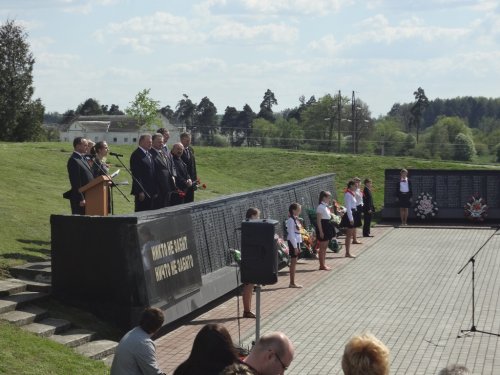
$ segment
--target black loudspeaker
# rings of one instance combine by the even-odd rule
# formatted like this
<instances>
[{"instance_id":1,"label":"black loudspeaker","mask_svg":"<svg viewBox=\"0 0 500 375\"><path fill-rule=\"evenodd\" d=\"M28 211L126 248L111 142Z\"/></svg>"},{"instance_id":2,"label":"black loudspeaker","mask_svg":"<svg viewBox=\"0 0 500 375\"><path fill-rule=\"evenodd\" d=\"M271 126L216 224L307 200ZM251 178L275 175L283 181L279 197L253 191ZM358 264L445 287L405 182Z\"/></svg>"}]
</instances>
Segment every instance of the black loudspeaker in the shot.
<instances>
[{"instance_id":1,"label":"black loudspeaker","mask_svg":"<svg viewBox=\"0 0 500 375\"><path fill-rule=\"evenodd\" d=\"M265 219L263 220L251 220L242 222L241 231L241 282L246 283L268 285L277 283L278 277L278 258L277 243L275 236L278 221Z\"/></svg>"}]
</instances>

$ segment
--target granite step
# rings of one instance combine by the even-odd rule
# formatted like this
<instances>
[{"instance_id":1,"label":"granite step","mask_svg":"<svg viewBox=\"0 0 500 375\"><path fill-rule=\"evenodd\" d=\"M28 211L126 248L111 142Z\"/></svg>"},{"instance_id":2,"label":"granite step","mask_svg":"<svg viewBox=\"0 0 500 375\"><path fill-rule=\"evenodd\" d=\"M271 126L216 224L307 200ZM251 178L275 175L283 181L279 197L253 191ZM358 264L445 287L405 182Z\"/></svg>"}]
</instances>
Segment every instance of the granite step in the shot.
<instances>
[{"instance_id":1,"label":"granite step","mask_svg":"<svg viewBox=\"0 0 500 375\"><path fill-rule=\"evenodd\" d=\"M10 274L19 279L36 281L37 282L51 283L51 261L44 261L46 262L27 263L19 266L11 267L9 270Z\"/></svg>"},{"instance_id":2,"label":"granite step","mask_svg":"<svg viewBox=\"0 0 500 375\"><path fill-rule=\"evenodd\" d=\"M38 336L44 337L48 337L56 333L62 332L70 328L72 322L62 319L50 318L46 318L37 322L28 324L21 327L24 330L32 333Z\"/></svg>"},{"instance_id":3,"label":"granite step","mask_svg":"<svg viewBox=\"0 0 500 375\"><path fill-rule=\"evenodd\" d=\"M33 281L31 280L27 280L12 278L10 279L6 279L6 281L8 281L12 283L25 284L26 286L26 291L39 292L50 294L51 292L51 283Z\"/></svg>"},{"instance_id":4,"label":"granite step","mask_svg":"<svg viewBox=\"0 0 500 375\"><path fill-rule=\"evenodd\" d=\"M95 340L97 341L92 341L77 347L74 350L78 353L86 357L97 360L105 358L115 353L115 351L118 344L117 342L108 340Z\"/></svg>"},{"instance_id":5,"label":"granite step","mask_svg":"<svg viewBox=\"0 0 500 375\"><path fill-rule=\"evenodd\" d=\"M114 357L114 354L112 355L102 359L103 362L109 367L111 367Z\"/></svg>"},{"instance_id":6,"label":"granite step","mask_svg":"<svg viewBox=\"0 0 500 375\"><path fill-rule=\"evenodd\" d=\"M22 306L26 304L44 300L48 298L49 295L45 293L39 292L24 291L19 293L10 295L2 298L3 301L8 301L16 303L18 307Z\"/></svg>"},{"instance_id":7,"label":"granite step","mask_svg":"<svg viewBox=\"0 0 500 375\"><path fill-rule=\"evenodd\" d=\"M0 298L0 314L15 310L17 305L17 303L16 302L1 300Z\"/></svg>"},{"instance_id":8,"label":"granite step","mask_svg":"<svg viewBox=\"0 0 500 375\"><path fill-rule=\"evenodd\" d=\"M74 328L70 328L70 329L61 333L55 334L49 337L49 339L71 348L77 347L87 343L91 341L94 337L95 333L84 329Z\"/></svg>"},{"instance_id":9,"label":"granite step","mask_svg":"<svg viewBox=\"0 0 500 375\"><path fill-rule=\"evenodd\" d=\"M47 310L46 310L34 305L27 305L17 310L10 311L0 314L0 319L9 322L9 323L19 327L25 325L44 319L48 314Z\"/></svg>"},{"instance_id":10,"label":"granite step","mask_svg":"<svg viewBox=\"0 0 500 375\"><path fill-rule=\"evenodd\" d=\"M22 284L20 283L13 282L12 279L8 279L4 280L0 280L0 297L7 296L18 293L26 291L27 287L25 283Z\"/></svg>"}]
</instances>

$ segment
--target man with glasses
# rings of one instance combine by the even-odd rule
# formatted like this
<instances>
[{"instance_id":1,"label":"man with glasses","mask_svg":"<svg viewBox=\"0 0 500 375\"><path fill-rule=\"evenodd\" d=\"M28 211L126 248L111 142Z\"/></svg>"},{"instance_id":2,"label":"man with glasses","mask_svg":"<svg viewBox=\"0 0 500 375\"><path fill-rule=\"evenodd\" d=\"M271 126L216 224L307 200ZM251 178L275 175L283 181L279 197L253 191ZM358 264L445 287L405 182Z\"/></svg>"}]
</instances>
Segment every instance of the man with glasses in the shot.
<instances>
[{"instance_id":1,"label":"man with glasses","mask_svg":"<svg viewBox=\"0 0 500 375\"><path fill-rule=\"evenodd\" d=\"M293 360L294 354L294 346L288 337L283 332L274 332L261 336L244 362L254 374L263 375L281 375L287 370Z\"/></svg>"}]
</instances>

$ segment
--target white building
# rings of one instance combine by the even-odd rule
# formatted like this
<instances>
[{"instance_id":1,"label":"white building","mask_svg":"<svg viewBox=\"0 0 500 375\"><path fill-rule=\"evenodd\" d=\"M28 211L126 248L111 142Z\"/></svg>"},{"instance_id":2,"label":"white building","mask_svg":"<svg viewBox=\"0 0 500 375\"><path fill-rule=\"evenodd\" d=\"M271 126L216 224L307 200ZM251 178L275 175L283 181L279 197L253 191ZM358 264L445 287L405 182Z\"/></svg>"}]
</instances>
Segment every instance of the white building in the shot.
<instances>
[{"instance_id":1,"label":"white building","mask_svg":"<svg viewBox=\"0 0 500 375\"><path fill-rule=\"evenodd\" d=\"M125 115L97 115L93 116L79 116L64 129L60 130L60 138L61 142L72 142L75 137L83 137L95 142L100 141L105 141L109 144L137 144L140 135L148 131L141 130L136 121L132 118ZM160 115L162 122L162 126L170 131L170 140L166 143L170 146L179 141L180 132L178 128L172 125L164 116Z\"/></svg>"}]
</instances>

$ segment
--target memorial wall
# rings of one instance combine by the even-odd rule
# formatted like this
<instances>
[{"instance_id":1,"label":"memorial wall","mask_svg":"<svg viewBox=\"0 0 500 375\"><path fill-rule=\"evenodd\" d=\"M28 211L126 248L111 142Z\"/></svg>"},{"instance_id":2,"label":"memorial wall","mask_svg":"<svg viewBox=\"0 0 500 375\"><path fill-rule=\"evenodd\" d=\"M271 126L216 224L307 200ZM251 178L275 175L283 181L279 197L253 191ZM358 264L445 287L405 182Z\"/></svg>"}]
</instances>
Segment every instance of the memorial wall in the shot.
<instances>
[{"instance_id":1,"label":"memorial wall","mask_svg":"<svg viewBox=\"0 0 500 375\"><path fill-rule=\"evenodd\" d=\"M484 221L488 220L495 221L500 220L500 171L496 170L409 170L409 179L412 185L413 197L412 206L409 211L409 219L420 220L443 220ZM382 212L383 219L399 219L399 208L396 196L399 188L400 170L392 169L385 171L385 182L384 205ZM433 214L421 216L418 204L424 195L427 206L434 205ZM470 210L473 205L478 205L477 217L471 217Z\"/></svg>"},{"instance_id":2,"label":"memorial wall","mask_svg":"<svg viewBox=\"0 0 500 375\"><path fill-rule=\"evenodd\" d=\"M124 215L107 216L51 215L52 254L52 287L54 295L64 301L85 308L125 329L135 325L141 311L148 306L158 307L166 312L166 323L172 322L194 311L233 290L240 284L230 249L240 248L240 227L248 208L253 206L261 209L261 218L270 218L282 222L287 218L289 205L294 202L300 203L304 209L317 207L320 190L329 190L335 195L334 174L326 174L290 183L245 193L241 193L210 200L156 210ZM281 237L283 228L279 224L278 231ZM306 225L311 224L305 214Z\"/></svg>"}]
</instances>

